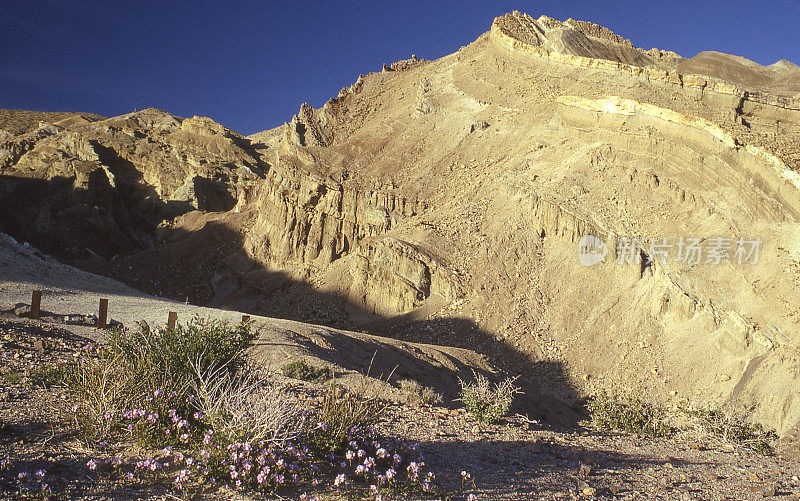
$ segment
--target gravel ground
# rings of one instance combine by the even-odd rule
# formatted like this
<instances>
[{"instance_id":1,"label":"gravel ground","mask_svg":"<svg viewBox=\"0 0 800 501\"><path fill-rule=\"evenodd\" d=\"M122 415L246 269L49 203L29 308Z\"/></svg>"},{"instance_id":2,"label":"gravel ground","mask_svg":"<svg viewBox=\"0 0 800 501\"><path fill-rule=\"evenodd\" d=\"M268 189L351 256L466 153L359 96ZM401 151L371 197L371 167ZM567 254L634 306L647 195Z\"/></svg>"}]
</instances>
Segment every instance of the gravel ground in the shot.
<instances>
[{"instance_id":1,"label":"gravel ground","mask_svg":"<svg viewBox=\"0 0 800 501\"><path fill-rule=\"evenodd\" d=\"M682 499L800 499L800 469L797 462L733 447L699 449L677 439L654 439L582 429L558 430L520 417L508 418L495 425L479 425L464 409L411 403L391 402L377 428L380 433L419 442L428 467L436 472L439 484L463 500L461 470L471 473L477 499ZM12 463L0 469L0 498L34 497L40 485L46 482L57 499L175 499L167 485L131 484L100 477L86 467L89 458L109 456L115 452L114 445L103 448L88 448L77 439L75 426L69 419L70 398L61 387L37 388L26 375L36 367L96 353L98 344L61 326L0 315L0 455ZM311 405L321 400L322 388L319 384L288 380L294 392ZM202 495L207 499L248 499L243 495L224 490L213 490ZM322 492L321 499L341 499L337 493ZM32 479L40 469L44 473L41 480ZM28 473L26 479L19 479L19 473Z\"/></svg>"}]
</instances>

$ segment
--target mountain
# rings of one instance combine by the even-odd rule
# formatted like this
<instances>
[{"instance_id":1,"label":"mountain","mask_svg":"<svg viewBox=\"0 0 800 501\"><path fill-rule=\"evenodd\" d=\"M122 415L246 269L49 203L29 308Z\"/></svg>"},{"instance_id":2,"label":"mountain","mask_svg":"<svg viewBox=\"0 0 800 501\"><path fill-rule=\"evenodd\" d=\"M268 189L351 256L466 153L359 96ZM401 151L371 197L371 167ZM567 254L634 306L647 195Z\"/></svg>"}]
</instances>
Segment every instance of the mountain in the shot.
<instances>
[{"instance_id":1,"label":"mountain","mask_svg":"<svg viewBox=\"0 0 800 501\"><path fill-rule=\"evenodd\" d=\"M495 19L489 31L459 51L431 62L413 57L362 77L317 110L305 104L285 125L244 137L207 118L182 119L154 109L102 120L43 125L27 132L11 131L0 145L0 229L71 264L115 278L146 292L200 304L296 319L413 341L471 348L559 400L577 401L582 395L604 389L635 390L660 403L738 404L749 408L754 419L787 435L800 421L800 299L800 72L786 60L767 67L737 57L709 51L687 59L667 50L639 48L598 24L513 13ZM579 254L579 244L592 245L599 263Z\"/></svg>"}]
</instances>

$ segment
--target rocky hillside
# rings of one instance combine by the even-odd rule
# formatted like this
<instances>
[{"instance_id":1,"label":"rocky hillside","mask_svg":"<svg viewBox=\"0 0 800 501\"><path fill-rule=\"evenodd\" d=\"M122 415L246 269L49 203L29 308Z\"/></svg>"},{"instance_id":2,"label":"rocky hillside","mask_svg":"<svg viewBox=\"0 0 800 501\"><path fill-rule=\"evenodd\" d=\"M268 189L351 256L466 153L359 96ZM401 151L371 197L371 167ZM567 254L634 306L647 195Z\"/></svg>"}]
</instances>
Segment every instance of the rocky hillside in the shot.
<instances>
[{"instance_id":1,"label":"rocky hillside","mask_svg":"<svg viewBox=\"0 0 800 501\"><path fill-rule=\"evenodd\" d=\"M691 59L660 49L642 50L610 30L588 22L532 17L516 12L495 19L489 31L468 46L433 62L412 57L360 78L319 109L305 105L284 125L245 138L206 118L181 119L153 109L99 121L48 125L4 139L0 147L0 229L77 265L114 277L147 292L196 303L349 328L402 339L471 348L486 355L496 366L518 371L545 392L568 401L601 389L639 390L660 403L731 404L748 408L755 419L787 435L800 421L799 297L800 277L800 68L785 60L766 67L734 56L705 52ZM602 260L586 262L578 244L590 242Z\"/></svg>"},{"instance_id":2,"label":"rocky hillside","mask_svg":"<svg viewBox=\"0 0 800 501\"><path fill-rule=\"evenodd\" d=\"M89 113L59 112L43 112L19 110L0 109L0 137L7 134L16 135L31 132L37 128L41 122L48 123L77 123L82 121L91 122L104 119L100 115Z\"/></svg>"}]
</instances>

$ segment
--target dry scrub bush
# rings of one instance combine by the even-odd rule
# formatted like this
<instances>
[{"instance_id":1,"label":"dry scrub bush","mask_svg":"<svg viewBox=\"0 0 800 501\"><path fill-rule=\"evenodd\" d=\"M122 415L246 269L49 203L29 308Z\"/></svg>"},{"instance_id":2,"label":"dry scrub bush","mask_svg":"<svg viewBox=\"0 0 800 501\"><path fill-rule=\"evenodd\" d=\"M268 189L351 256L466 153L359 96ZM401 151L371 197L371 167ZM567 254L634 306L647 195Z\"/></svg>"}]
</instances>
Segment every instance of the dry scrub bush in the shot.
<instances>
[{"instance_id":1,"label":"dry scrub bush","mask_svg":"<svg viewBox=\"0 0 800 501\"><path fill-rule=\"evenodd\" d=\"M766 430L759 424L749 423L747 419L749 412L745 409L735 409L731 407L726 410L697 408L692 407L669 410L647 402L634 395L624 397L603 392L589 398L587 408L591 417L589 424L596 428L623 431L640 435L661 437L668 436L675 436L693 447L723 448L739 445L763 454L772 454L776 436L774 432Z\"/></svg>"},{"instance_id":2,"label":"dry scrub bush","mask_svg":"<svg viewBox=\"0 0 800 501\"><path fill-rule=\"evenodd\" d=\"M378 398L361 394L348 392L341 388L337 387L335 378L327 384L319 416L319 422L316 428L310 435L310 441L315 449L324 454L339 451L346 447L349 435L354 429L365 428L377 422L385 410L386 404Z\"/></svg>"},{"instance_id":3,"label":"dry scrub bush","mask_svg":"<svg viewBox=\"0 0 800 501\"><path fill-rule=\"evenodd\" d=\"M774 454L774 445L778 436L772 431L765 430L760 424L747 422L748 411L744 409L735 409L731 408L726 411L715 409L690 408L681 410L682 416L684 422L680 428L679 435L688 445L696 447L720 448L734 444L740 445L765 455Z\"/></svg>"},{"instance_id":4,"label":"dry scrub bush","mask_svg":"<svg viewBox=\"0 0 800 501\"><path fill-rule=\"evenodd\" d=\"M309 434L309 439L313 448L323 454L335 453L346 448L349 436L356 430L367 428L379 420L385 412L387 406L385 393L391 374L384 379L371 379L368 375L372 367L372 360L365 372L360 375L358 383L350 392L338 387L334 378L326 386L322 406L319 412L317 427Z\"/></svg>"},{"instance_id":5,"label":"dry scrub bush","mask_svg":"<svg viewBox=\"0 0 800 501\"><path fill-rule=\"evenodd\" d=\"M41 366L37 366L31 369L28 374L31 383L34 387L47 389L58 386L62 386L66 383L66 379L70 373L74 370L73 363L59 362L54 364L52 363Z\"/></svg>"},{"instance_id":6,"label":"dry scrub bush","mask_svg":"<svg viewBox=\"0 0 800 501\"><path fill-rule=\"evenodd\" d=\"M605 429L623 431L640 435L655 437L661 437L670 435L672 431L666 411L641 399L634 395L623 397L603 392L588 398L587 409L591 416L589 424L599 429Z\"/></svg>"},{"instance_id":7,"label":"dry scrub bush","mask_svg":"<svg viewBox=\"0 0 800 501\"><path fill-rule=\"evenodd\" d=\"M332 370L328 367L317 368L309 364L303 359L284 365L281 369L283 375L290 378L308 381L317 381L330 379L332 376Z\"/></svg>"},{"instance_id":8,"label":"dry scrub bush","mask_svg":"<svg viewBox=\"0 0 800 501\"><path fill-rule=\"evenodd\" d=\"M196 375L193 384L194 393L197 397L197 404L213 430L227 441L252 443L261 442L281 444L299 437L303 431L304 423L304 413L298 403L293 401L285 389L269 381L252 367L246 367L237 374L232 375L222 367L213 372L203 373L199 363L195 362L193 366Z\"/></svg>"},{"instance_id":9,"label":"dry scrub bush","mask_svg":"<svg viewBox=\"0 0 800 501\"><path fill-rule=\"evenodd\" d=\"M435 391L433 388L421 385L419 382L409 379L404 379L399 381L399 385L402 390L410 394L415 395L419 398L421 402L430 405L438 404L442 402L443 398L441 394Z\"/></svg>"},{"instance_id":10,"label":"dry scrub bush","mask_svg":"<svg viewBox=\"0 0 800 501\"><path fill-rule=\"evenodd\" d=\"M459 378L461 389L461 395L459 399L465 407L479 422L487 424L493 423L508 413L515 394L521 393L520 389L514 385L516 378L508 378L492 386L487 378L473 370L474 382L465 382Z\"/></svg>"}]
</instances>

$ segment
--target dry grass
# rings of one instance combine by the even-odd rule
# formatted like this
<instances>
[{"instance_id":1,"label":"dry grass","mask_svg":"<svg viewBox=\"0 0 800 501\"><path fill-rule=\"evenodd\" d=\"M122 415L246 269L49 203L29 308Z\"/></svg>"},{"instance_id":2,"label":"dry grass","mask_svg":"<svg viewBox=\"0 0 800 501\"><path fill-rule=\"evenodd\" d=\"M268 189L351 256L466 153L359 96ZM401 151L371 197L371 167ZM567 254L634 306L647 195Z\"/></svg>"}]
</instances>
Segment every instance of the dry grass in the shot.
<instances>
[{"instance_id":1,"label":"dry grass","mask_svg":"<svg viewBox=\"0 0 800 501\"><path fill-rule=\"evenodd\" d=\"M684 441L691 447L700 448L726 449L734 445L739 445L766 455L774 454L774 447L777 437L775 433L769 430L765 430L761 425L748 422L750 412L747 408L730 406L726 409L681 409L681 423L677 436Z\"/></svg>"},{"instance_id":2,"label":"dry grass","mask_svg":"<svg viewBox=\"0 0 800 501\"><path fill-rule=\"evenodd\" d=\"M421 402L429 405L433 405L441 403L443 399L442 395L432 388L421 385L419 382L409 379L404 379L399 381L399 385L402 390L407 393L418 397Z\"/></svg>"},{"instance_id":3,"label":"dry grass","mask_svg":"<svg viewBox=\"0 0 800 501\"><path fill-rule=\"evenodd\" d=\"M65 377L66 383L76 398L77 403L73 407L73 418L86 441L94 441L110 435L121 414L131 402L131 394L129 390L133 384L133 373L121 369L120 357L104 356L98 359L81 360Z\"/></svg>"},{"instance_id":4,"label":"dry grass","mask_svg":"<svg viewBox=\"0 0 800 501\"><path fill-rule=\"evenodd\" d=\"M203 373L200 363L192 363L196 375L193 386L201 410L214 431L232 442L247 442L252 443L263 442L281 444L299 437L304 430L305 417L301 406L291 398L284 388L269 380L254 368L247 366L234 375L222 368L210 373Z\"/></svg>"},{"instance_id":5,"label":"dry grass","mask_svg":"<svg viewBox=\"0 0 800 501\"><path fill-rule=\"evenodd\" d=\"M384 379L375 380L368 376L372 366L372 360L365 372L361 373L357 383L347 391L337 385L335 378L327 383L322 405L319 414L317 428L310 435L310 440L315 449L325 454L338 451L346 446L348 436L356 430L368 427L378 421L385 413L387 405L386 391L391 374Z\"/></svg>"}]
</instances>

